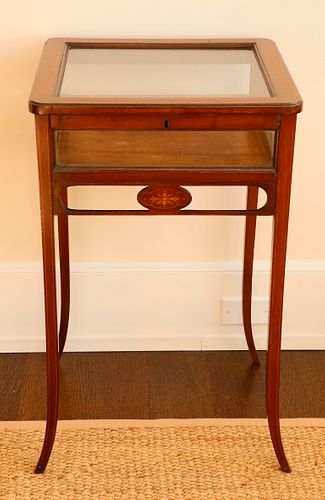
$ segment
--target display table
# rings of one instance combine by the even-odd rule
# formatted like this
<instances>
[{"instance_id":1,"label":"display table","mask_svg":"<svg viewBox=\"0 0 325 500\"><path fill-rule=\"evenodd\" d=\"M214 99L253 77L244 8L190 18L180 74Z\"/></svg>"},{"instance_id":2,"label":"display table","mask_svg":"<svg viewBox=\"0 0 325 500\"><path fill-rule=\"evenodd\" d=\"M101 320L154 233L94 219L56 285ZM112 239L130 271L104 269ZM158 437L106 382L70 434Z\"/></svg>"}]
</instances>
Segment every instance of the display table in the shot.
<instances>
[{"instance_id":1,"label":"display table","mask_svg":"<svg viewBox=\"0 0 325 500\"><path fill-rule=\"evenodd\" d=\"M51 39L45 45L29 103L30 110L35 116L39 172L44 278L48 388L48 410L45 440L36 473L43 472L50 456L55 436L58 413L59 381L59 354L63 351L68 327L70 294L68 225L68 216L79 215L182 215L244 215L246 219L243 284L243 319L246 338L253 363L259 364L252 333L251 315L252 276L256 219L259 214L274 218L269 333L266 376L266 399L268 419L273 446L282 470L290 472L281 441L279 418L279 386L282 310L288 221L296 116L302 109L301 98L274 43L266 39L222 40L123 40ZM139 186L136 208L92 210L70 207L67 189L82 185ZM191 186L247 186L247 205L241 209L192 208ZM57 216L61 287L61 312L59 334L57 323L54 216ZM258 205L259 189L266 193L266 203Z\"/></svg>"}]
</instances>

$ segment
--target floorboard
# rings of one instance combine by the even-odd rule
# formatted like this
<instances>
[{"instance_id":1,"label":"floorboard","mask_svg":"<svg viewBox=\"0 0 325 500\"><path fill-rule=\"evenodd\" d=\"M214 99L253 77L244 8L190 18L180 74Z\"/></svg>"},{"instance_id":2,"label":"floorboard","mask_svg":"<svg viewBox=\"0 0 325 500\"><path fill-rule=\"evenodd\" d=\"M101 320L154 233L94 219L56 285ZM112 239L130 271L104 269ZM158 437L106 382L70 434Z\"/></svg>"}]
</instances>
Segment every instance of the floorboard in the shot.
<instances>
[{"instance_id":1,"label":"floorboard","mask_svg":"<svg viewBox=\"0 0 325 500\"><path fill-rule=\"evenodd\" d=\"M213 351L197 352L187 351L183 352L130 352L64 353L60 362L60 419L82 419L133 418L137 419L158 418L257 418L265 417L264 390L265 364L265 352L260 353L261 367L252 367L248 353L243 351ZM44 353L23 353L19 354L0 354L0 420L35 420L44 419L46 414L46 370ZM282 356L281 385L281 416L285 418L314 417L325 417L325 351L283 351Z\"/></svg>"}]
</instances>

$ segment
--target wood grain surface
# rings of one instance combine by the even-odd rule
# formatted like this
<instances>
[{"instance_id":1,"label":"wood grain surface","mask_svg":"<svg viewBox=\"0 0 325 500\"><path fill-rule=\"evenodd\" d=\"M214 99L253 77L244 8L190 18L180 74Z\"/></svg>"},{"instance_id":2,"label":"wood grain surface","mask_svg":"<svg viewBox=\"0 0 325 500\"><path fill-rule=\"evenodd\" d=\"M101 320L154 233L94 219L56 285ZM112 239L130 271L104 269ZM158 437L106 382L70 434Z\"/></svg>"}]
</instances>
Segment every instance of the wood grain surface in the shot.
<instances>
[{"instance_id":1,"label":"wood grain surface","mask_svg":"<svg viewBox=\"0 0 325 500\"><path fill-rule=\"evenodd\" d=\"M132 166L244 166L273 168L273 155L265 131L243 130L224 131L220 130L206 131L146 130L142 131L108 130L70 130L70 131L56 131L56 163L60 165Z\"/></svg>"},{"instance_id":2,"label":"wood grain surface","mask_svg":"<svg viewBox=\"0 0 325 500\"><path fill-rule=\"evenodd\" d=\"M259 352L261 367L252 367L248 351L207 351L203 352L130 352L64 353L60 362L60 419L151 418L259 418L266 416L264 398L265 352ZM44 353L1 354L0 355L0 420L39 420L46 418L46 366ZM281 418L325 418L324 396L325 392L325 351L283 351L282 356L281 387Z\"/></svg>"}]
</instances>

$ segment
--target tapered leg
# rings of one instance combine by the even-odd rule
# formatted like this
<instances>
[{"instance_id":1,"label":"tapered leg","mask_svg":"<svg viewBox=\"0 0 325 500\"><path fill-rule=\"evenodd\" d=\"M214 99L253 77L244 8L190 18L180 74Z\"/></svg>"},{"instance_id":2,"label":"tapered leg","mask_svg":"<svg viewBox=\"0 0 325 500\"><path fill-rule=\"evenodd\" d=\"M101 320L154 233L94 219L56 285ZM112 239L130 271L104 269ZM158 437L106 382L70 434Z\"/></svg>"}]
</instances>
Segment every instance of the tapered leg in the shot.
<instances>
[{"instance_id":1,"label":"tapered leg","mask_svg":"<svg viewBox=\"0 0 325 500\"><path fill-rule=\"evenodd\" d=\"M60 267L61 300L61 309L59 335L59 356L61 356L65 345L67 334L69 320L70 306L70 276L69 253L68 215L59 214L58 217L58 239L59 245ZM67 203L67 189L64 189L61 193L62 202Z\"/></svg>"},{"instance_id":2,"label":"tapered leg","mask_svg":"<svg viewBox=\"0 0 325 500\"><path fill-rule=\"evenodd\" d=\"M38 151L40 196L42 231L43 265L44 279L45 317L46 341L47 377L47 417L45 437L41 454L34 473L42 473L45 469L51 453L55 437L58 415L59 389L58 339L57 338L57 315L56 292L55 256L54 239L54 218L52 194L51 179L52 157L52 145L48 117L44 116L35 116Z\"/></svg>"},{"instance_id":3,"label":"tapered leg","mask_svg":"<svg viewBox=\"0 0 325 500\"><path fill-rule=\"evenodd\" d=\"M288 223L290 196L293 152L296 116L283 117L280 134L277 184L274 221L273 236L272 269L270 303L270 314L268 348L266 372L266 403L270 432L275 452L282 470L290 473L290 467L286 458L281 438L279 416L280 359L282 319L283 300L286 254Z\"/></svg>"},{"instance_id":4,"label":"tapered leg","mask_svg":"<svg viewBox=\"0 0 325 500\"><path fill-rule=\"evenodd\" d=\"M253 269L254 251L256 227L256 215L248 215L246 218L244 256L243 278L242 293L242 307L243 321L246 340L254 365L260 365L260 363L256 350L253 337L251 312L252 300L252 287ZM247 210L253 210L257 208L258 198L258 186L248 186L247 197Z\"/></svg>"},{"instance_id":5,"label":"tapered leg","mask_svg":"<svg viewBox=\"0 0 325 500\"><path fill-rule=\"evenodd\" d=\"M44 283L45 307L46 333L47 369L47 419L45 435L42 451L34 473L42 473L45 469L51 453L55 437L58 415L59 389L58 347L57 336L56 297L55 270L54 241L54 231L53 216L51 222L48 217L43 215L43 228L42 232L43 238L43 261ZM45 223L44 219L48 219Z\"/></svg>"},{"instance_id":6,"label":"tapered leg","mask_svg":"<svg viewBox=\"0 0 325 500\"><path fill-rule=\"evenodd\" d=\"M280 363L281 336L282 320L282 307L284 282L286 245L286 224L280 224L280 216L275 216L274 225L274 241L271 286L270 318L269 331L269 336L266 371L266 400L269 428L275 452L282 470L286 472L290 472L290 468L284 452L280 431L279 412Z\"/></svg>"}]
</instances>

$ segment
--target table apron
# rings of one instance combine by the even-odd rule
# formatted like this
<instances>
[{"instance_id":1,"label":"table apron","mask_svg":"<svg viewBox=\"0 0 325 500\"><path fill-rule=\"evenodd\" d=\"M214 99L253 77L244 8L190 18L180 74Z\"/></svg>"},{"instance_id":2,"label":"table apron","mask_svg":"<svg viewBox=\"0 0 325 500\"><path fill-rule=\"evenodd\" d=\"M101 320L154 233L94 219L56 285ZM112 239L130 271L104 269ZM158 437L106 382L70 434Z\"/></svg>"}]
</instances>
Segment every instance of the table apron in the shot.
<instances>
[{"instance_id":1,"label":"table apron","mask_svg":"<svg viewBox=\"0 0 325 500\"><path fill-rule=\"evenodd\" d=\"M118 130L159 130L168 128L170 130L263 130L275 130L280 127L281 117L279 114L225 114L209 113L205 114L185 113L180 112L175 109L174 111L168 110L158 113L137 113L134 109L128 113L115 110L112 108L109 113L101 115L52 115L50 118L51 128L54 130L93 130L97 129Z\"/></svg>"},{"instance_id":2,"label":"table apron","mask_svg":"<svg viewBox=\"0 0 325 500\"><path fill-rule=\"evenodd\" d=\"M52 189L54 202L54 213L57 215L63 214L70 215L264 215L273 215L275 211L276 173L263 173L259 175L255 173L250 175L242 173L234 178L233 173L219 173L215 172L214 175L209 174L209 179L205 179L202 175L187 177L183 175L176 175L174 179L170 174L166 177L162 176L157 180L157 176L145 176L140 179L139 176L124 176L116 178L115 176L106 172L105 178L92 175L87 176L67 174L55 175L52 185ZM218 186L256 186L264 190L267 196L267 201L262 207L252 210L243 209L239 210L206 210L177 209L169 210L165 208L157 210L152 208L135 210L106 210L72 209L67 207L66 198L61 196L71 186L88 186L101 185L114 186L139 186L142 190L144 185L150 188L163 188L167 186L174 188L178 188L192 186L205 186L209 187Z\"/></svg>"},{"instance_id":3,"label":"table apron","mask_svg":"<svg viewBox=\"0 0 325 500\"><path fill-rule=\"evenodd\" d=\"M275 184L276 180L276 169L270 169L257 170L256 168L249 169L231 168L226 169L198 168L150 168L132 167L128 168L82 167L55 167L52 172L52 181L55 185L57 182L69 185L144 185L148 183L160 183L180 185L207 185L229 185L268 185Z\"/></svg>"}]
</instances>

